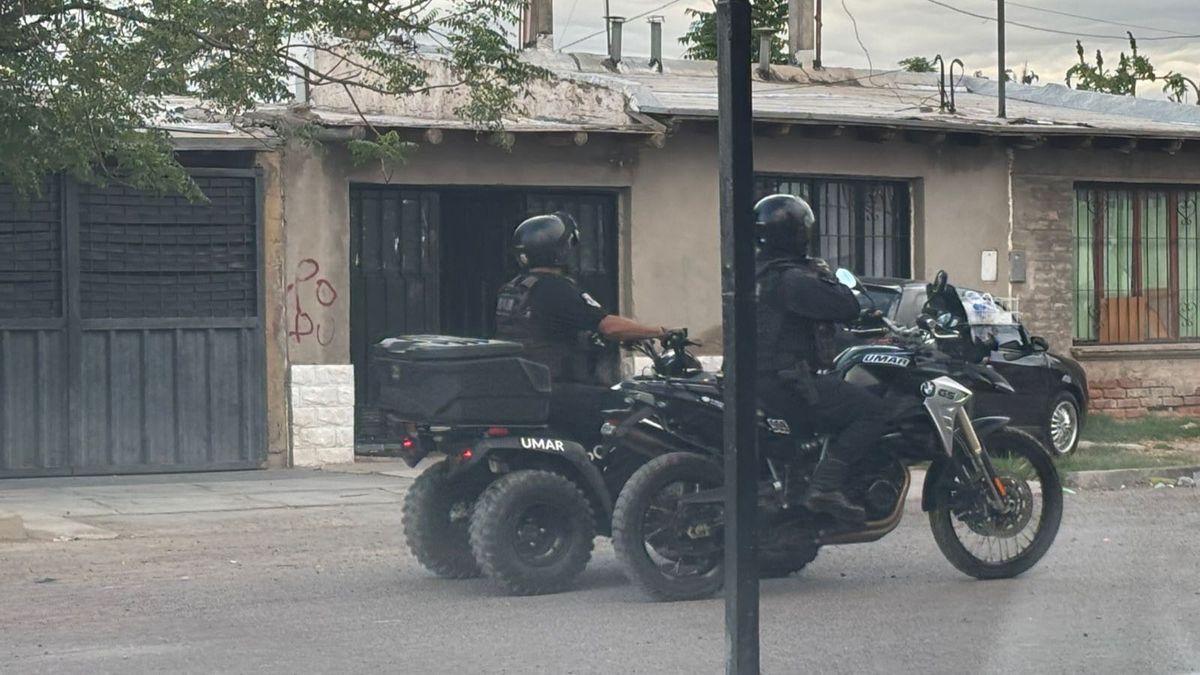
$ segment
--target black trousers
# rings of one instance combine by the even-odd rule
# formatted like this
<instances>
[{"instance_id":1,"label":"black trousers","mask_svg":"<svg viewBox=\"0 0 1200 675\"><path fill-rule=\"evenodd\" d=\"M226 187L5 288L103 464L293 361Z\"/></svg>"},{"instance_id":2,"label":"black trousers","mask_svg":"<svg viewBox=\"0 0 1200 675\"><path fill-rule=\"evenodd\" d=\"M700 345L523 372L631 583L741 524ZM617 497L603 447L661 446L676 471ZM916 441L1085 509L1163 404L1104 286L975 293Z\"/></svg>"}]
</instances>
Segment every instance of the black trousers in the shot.
<instances>
[{"instance_id":1,"label":"black trousers","mask_svg":"<svg viewBox=\"0 0 1200 675\"><path fill-rule=\"evenodd\" d=\"M836 376L824 376L814 377L815 400L809 400L794 383L776 377L760 376L759 393L766 410L782 417L793 427L834 435L829 448L829 456L848 464L855 462L876 444L886 430L890 409L885 400L863 387L845 382Z\"/></svg>"},{"instance_id":2,"label":"black trousers","mask_svg":"<svg viewBox=\"0 0 1200 675\"><path fill-rule=\"evenodd\" d=\"M618 409L624 407L623 396L607 387L572 383L554 383L552 390L550 402L549 425L551 429L568 438L577 441L589 451L601 443L600 428L605 421L602 412L611 409Z\"/></svg>"}]
</instances>

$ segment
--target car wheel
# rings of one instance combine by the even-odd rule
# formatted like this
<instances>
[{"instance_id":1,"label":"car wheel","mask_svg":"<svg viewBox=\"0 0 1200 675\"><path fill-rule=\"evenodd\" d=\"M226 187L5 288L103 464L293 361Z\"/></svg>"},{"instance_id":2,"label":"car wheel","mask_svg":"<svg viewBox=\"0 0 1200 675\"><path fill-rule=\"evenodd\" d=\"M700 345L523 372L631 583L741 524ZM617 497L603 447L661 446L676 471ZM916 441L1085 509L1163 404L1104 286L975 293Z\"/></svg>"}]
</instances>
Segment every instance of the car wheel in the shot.
<instances>
[{"instance_id":1,"label":"car wheel","mask_svg":"<svg viewBox=\"0 0 1200 675\"><path fill-rule=\"evenodd\" d=\"M1079 405L1075 397L1067 392L1063 392L1053 399L1049 407L1046 425L1046 439L1050 448L1056 456L1066 456L1075 452L1079 441L1080 429Z\"/></svg>"}]
</instances>

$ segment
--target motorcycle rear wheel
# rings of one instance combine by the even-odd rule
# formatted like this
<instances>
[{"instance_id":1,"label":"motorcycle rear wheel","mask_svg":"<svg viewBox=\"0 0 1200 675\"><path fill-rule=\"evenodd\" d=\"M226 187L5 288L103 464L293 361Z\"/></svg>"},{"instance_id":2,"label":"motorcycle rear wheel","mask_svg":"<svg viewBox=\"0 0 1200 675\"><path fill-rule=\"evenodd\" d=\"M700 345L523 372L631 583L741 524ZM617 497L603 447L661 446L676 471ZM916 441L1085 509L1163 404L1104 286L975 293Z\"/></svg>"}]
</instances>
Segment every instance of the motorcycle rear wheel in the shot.
<instances>
[{"instance_id":1,"label":"motorcycle rear wheel","mask_svg":"<svg viewBox=\"0 0 1200 675\"><path fill-rule=\"evenodd\" d=\"M646 594L657 601L682 601L708 598L721 589L723 582L723 550L720 531L709 537L717 539L716 550L700 553L695 544L678 535L680 512L669 503L687 493L719 487L723 484L723 472L715 462L694 453L674 452L655 458L636 471L626 484L614 507L612 544L627 577Z\"/></svg>"},{"instance_id":2,"label":"motorcycle rear wheel","mask_svg":"<svg viewBox=\"0 0 1200 675\"><path fill-rule=\"evenodd\" d=\"M967 509L948 506L929 512L929 520L933 536L941 552L956 569L978 579L998 579L1015 577L1030 569L1047 553L1059 530L1063 508L1063 494L1061 481L1052 457L1036 438L1020 430L1008 428L989 436L986 444L999 479L1004 482L1012 512L1004 515L983 515L977 506ZM950 495L942 495L944 504L952 504L954 500ZM963 540L973 535L978 538L974 546ZM1036 519L1035 531L1031 534L1025 531ZM1037 480L1040 489L1034 491L1030 480ZM998 550L999 556L990 555Z\"/></svg>"}]
</instances>

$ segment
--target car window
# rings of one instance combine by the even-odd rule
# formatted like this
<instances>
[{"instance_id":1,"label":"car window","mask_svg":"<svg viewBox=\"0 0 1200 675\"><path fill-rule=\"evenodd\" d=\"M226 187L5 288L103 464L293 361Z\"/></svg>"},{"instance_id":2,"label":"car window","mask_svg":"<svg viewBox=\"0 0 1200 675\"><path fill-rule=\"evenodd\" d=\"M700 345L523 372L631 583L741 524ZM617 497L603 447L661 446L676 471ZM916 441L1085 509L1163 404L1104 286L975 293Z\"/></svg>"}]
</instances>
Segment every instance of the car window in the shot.
<instances>
[{"instance_id":1,"label":"car window","mask_svg":"<svg viewBox=\"0 0 1200 675\"><path fill-rule=\"evenodd\" d=\"M903 325L915 325L917 317L919 316L923 309L927 300L926 290L924 286L907 286L904 291L903 298L900 305L897 317L897 322Z\"/></svg>"},{"instance_id":2,"label":"car window","mask_svg":"<svg viewBox=\"0 0 1200 675\"><path fill-rule=\"evenodd\" d=\"M898 289L878 286L864 286L864 290L873 302L875 308L880 310L887 316L896 321L901 322L897 314L897 307L900 302L902 296Z\"/></svg>"},{"instance_id":3,"label":"car window","mask_svg":"<svg viewBox=\"0 0 1200 675\"><path fill-rule=\"evenodd\" d=\"M1027 344L1027 339L1024 331L1020 325L987 326L987 328L995 335L997 343L1000 349L1023 350Z\"/></svg>"}]
</instances>

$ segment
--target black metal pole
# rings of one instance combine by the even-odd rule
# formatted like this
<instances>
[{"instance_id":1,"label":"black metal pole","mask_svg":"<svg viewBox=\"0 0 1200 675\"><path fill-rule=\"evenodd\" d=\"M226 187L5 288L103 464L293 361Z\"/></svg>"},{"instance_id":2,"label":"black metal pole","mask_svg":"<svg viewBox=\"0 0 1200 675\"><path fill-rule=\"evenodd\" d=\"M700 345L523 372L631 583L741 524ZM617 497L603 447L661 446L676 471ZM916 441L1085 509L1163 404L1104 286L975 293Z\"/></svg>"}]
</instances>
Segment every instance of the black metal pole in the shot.
<instances>
[{"instance_id":1,"label":"black metal pole","mask_svg":"<svg viewBox=\"0 0 1200 675\"><path fill-rule=\"evenodd\" d=\"M1005 0L997 0L998 49L998 68L999 72L998 91L998 117L1006 119L1006 83L1007 77L1006 70L1005 9Z\"/></svg>"},{"instance_id":2,"label":"black metal pole","mask_svg":"<svg viewBox=\"0 0 1200 675\"><path fill-rule=\"evenodd\" d=\"M724 430L726 497L725 504L725 546L726 672L730 675L759 675L759 590L756 555L757 448L756 443L756 311L755 246L752 217L753 183L753 155L751 9L749 0L718 0L717 5L717 38L719 91L720 214L724 356Z\"/></svg>"}]
</instances>

